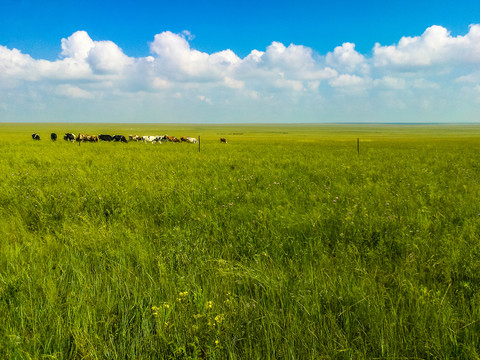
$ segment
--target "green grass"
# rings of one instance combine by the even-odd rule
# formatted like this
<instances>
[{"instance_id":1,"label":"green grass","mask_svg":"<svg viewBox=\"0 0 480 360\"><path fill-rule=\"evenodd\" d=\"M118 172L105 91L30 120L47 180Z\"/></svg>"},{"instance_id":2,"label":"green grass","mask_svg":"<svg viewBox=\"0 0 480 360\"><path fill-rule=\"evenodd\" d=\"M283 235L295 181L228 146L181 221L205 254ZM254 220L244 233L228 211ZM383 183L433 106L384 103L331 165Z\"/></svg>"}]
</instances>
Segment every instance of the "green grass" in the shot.
<instances>
[{"instance_id":1,"label":"green grass","mask_svg":"<svg viewBox=\"0 0 480 360\"><path fill-rule=\"evenodd\" d=\"M480 358L480 331L480 126L308 125L261 125L0 124L0 335L0 359L196 359L305 359ZM81 145L49 140L49 132L68 132L202 136L201 153L195 144L102 143ZM32 141L31 132L39 132L42 141ZM227 145L219 143L219 137L227 137ZM356 153L360 137L360 156Z\"/></svg>"}]
</instances>

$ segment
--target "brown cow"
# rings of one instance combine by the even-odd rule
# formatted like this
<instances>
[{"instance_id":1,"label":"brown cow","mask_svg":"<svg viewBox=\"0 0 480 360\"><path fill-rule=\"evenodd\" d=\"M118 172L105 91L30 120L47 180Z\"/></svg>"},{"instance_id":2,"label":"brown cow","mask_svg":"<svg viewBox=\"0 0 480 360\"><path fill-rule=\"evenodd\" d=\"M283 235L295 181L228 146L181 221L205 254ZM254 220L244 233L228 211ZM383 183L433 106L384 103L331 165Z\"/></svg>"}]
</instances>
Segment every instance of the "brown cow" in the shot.
<instances>
[{"instance_id":1,"label":"brown cow","mask_svg":"<svg viewBox=\"0 0 480 360\"><path fill-rule=\"evenodd\" d=\"M86 134L79 134L76 139L77 142L82 142L87 141L88 137L88 135Z\"/></svg>"},{"instance_id":2,"label":"brown cow","mask_svg":"<svg viewBox=\"0 0 480 360\"><path fill-rule=\"evenodd\" d=\"M135 141L137 142L142 140L142 137L141 137L137 135L129 135L129 141Z\"/></svg>"},{"instance_id":3,"label":"brown cow","mask_svg":"<svg viewBox=\"0 0 480 360\"><path fill-rule=\"evenodd\" d=\"M99 139L97 135L79 134L77 138L77 141L80 142L98 142Z\"/></svg>"},{"instance_id":4,"label":"brown cow","mask_svg":"<svg viewBox=\"0 0 480 360\"><path fill-rule=\"evenodd\" d=\"M223 143L225 143L226 145L227 141L226 138L222 138L224 137L220 138L220 142Z\"/></svg>"}]
</instances>

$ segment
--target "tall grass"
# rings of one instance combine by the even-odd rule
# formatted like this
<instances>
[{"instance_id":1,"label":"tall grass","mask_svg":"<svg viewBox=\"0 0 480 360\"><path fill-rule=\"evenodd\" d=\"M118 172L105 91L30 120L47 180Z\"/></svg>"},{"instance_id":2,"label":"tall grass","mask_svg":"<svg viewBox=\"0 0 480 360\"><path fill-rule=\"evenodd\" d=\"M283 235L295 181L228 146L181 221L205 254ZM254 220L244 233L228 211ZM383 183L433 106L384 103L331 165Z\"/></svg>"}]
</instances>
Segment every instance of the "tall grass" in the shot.
<instances>
[{"instance_id":1,"label":"tall grass","mask_svg":"<svg viewBox=\"0 0 480 360\"><path fill-rule=\"evenodd\" d=\"M77 359L173 358L262 359L287 358L479 358L479 290L480 282L479 128L362 126L233 126L81 125L91 132L189 135L202 137L202 151L190 144L97 143L81 145L47 140L50 131L75 131L67 124L23 125L3 124L0 139L0 355L4 359L35 358ZM29 133L39 132L43 140L34 142ZM360 156L356 151L356 137L361 137ZM228 137L227 145L218 142L220 136Z\"/></svg>"}]
</instances>

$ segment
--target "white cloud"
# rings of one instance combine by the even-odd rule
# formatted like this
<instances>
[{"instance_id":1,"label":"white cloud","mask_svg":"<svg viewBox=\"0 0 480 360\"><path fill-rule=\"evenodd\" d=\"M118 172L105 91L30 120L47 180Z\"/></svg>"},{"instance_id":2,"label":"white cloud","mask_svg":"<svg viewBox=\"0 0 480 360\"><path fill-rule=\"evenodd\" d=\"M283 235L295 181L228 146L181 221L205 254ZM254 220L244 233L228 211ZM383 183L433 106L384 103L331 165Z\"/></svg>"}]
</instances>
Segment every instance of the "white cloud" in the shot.
<instances>
[{"instance_id":1,"label":"white cloud","mask_svg":"<svg viewBox=\"0 0 480 360\"><path fill-rule=\"evenodd\" d=\"M91 99L94 97L91 93L80 88L75 86L69 85L63 84L65 85L59 85L56 90L56 94L59 96L67 97L77 99Z\"/></svg>"},{"instance_id":2,"label":"white cloud","mask_svg":"<svg viewBox=\"0 0 480 360\"><path fill-rule=\"evenodd\" d=\"M277 87L281 88L288 89L296 91L300 91L304 90L303 82L299 81L282 79L278 79L275 83Z\"/></svg>"},{"instance_id":3,"label":"white cloud","mask_svg":"<svg viewBox=\"0 0 480 360\"><path fill-rule=\"evenodd\" d=\"M475 63L480 61L480 25L472 25L465 36L452 37L447 29L441 26L430 26L421 36L411 37L402 37L397 45L382 46L377 42L373 50L374 54L374 64L377 66L387 66L391 65L402 66L428 66L438 64L454 62L457 63Z\"/></svg>"},{"instance_id":4,"label":"white cloud","mask_svg":"<svg viewBox=\"0 0 480 360\"><path fill-rule=\"evenodd\" d=\"M368 80L363 78L356 75L342 74L337 77L329 81L329 84L333 87L338 88L342 88L356 90L362 90L366 89L369 85Z\"/></svg>"},{"instance_id":5,"label":"white cloud","mask_svg":"<svg viewBox=\"0 0 480 360\"><path fill-rule=\"evenodd\" d=\"M88 55L90 50L94 47L94 42L85 31L77 31L66 39L61 39L61 46L62 50L61 55L65 57L69 57L75 59L82 60L86 59Z\"/></svg>"},{"instance_id":6,"label":"white cloud","mask_svg":"<svg viewBox=\"0 0 480 360\"><path fill-rule=\"evenodd\" d=\"M20 50L15 49L11 50L6 47L0 45L0 77L7 77L15 79L31 79L32 74L29 70L36 61L28 55L22 54Z\"/></svg>"},{"instance_id":7,"label":"white cloud","mask_svg":"<svg viewBox=\"0 0 480 360\"><path fill-rule=\"evenodd\" d=\"M0 91L11 99L20 96L27 105L30 98L38 109L54 94L54 100L84 99L86 103L98 103L97 98L131 101L158 109L160 101L171 101L162 104L162 109L183 107L190 103L202 108L201 103L215 104L211 109L223 106L236 107L246 114L251 104L259 114L269 115L270 106L276 106L272 111L283 116L288 111L281 111L282 106L291 113L296 109L301 112L310 107L313 115L325 107L344 106L338 99L349 102L347 107L354 113L356 106L366 111L380 104L399 109L422 108L421 102L416 100L428 97L429 110L439 109L438 104L448 98L457 98L450 103L462 104L461 91L464 87L469 95L477 94L480 81L480 25L472 25L466 35L453 37L443 26L431 26L421 36L401 38L396 44L388 46L375 45L372 55L361 54L355 48L355 44L346 42L324 55L318 54L312 48L295 44L285 45L274 40L264 51L255 49L242 59L230 49L209 53L193 49L190 42L194 37L188 30L178 34L167 31L155 35L147 57L130 57L115 43L107 40L95 41L84 31L78 31L61 41L58 60L52 61L36 59L18 50L0 46ZM10 106L8 111L20 107Z\"/></svg>"},{"instance_id":8,"label":"white cloud","mask_svg":"<svg viewBox=\"0 0 480 360\"><path fill-rule=\"evenodd\" d=\"M428 89L435 90L440 89L440 85L432 81L427 80L422 78L418 78L413 81L412 86L417 89L427 90Z\"/></svg>"},{"instance_id":9,"label":"white cloud","mask_svg":"<svg viewBox=\"0 0 480 360\"><path fill-rule=\"evenodd\" d=\"M387 88L391 89L402 90L406 88L406 81L402 78L397 78L389 76L382 77L384 78L374 80L374 86L379 87Z\"/></svg>"},{"instance_id":10,"label":"white cloud","mask_svg":"<svg viewBox=\"0 0 480 360\"><path fill-rule=\"evenodd\" d=\"M185 36L167 31L156 35L150 48L155 57L155 68L158 73L166 74L178 80L209 81L219 81L230 71L230 67L240 62L240 58L234 54L231 50L226 50L209 55L209 54L196 50L192 50Z\"/></svg>"},{"instance_id":11,"label":"white cloud","mask_svg":"<svg viewBox=\"0 0 480 360\"><path fill-rule=\"evenodd\" d=\"M123 52L117 45L110 41L95 42L95 44L88 53L87 61L95 72L102 74L116 74L121 73L126 66L133 64L133 60L126 56Z\"/></svg>"},{"instance_id":12,"label":"white cloud","mask_svg":"<svg viewBox=\"0 0 480 360\"><path fill-rule=\"evenodd\" d=\"M236 89L240 89L244 88L245 84L245 82L243 81L237 80L233 78L227 76L224 78L225 84L228 88Z\"/></svg>"},{"instance_id":13,"label":"white cloud","mask_svg":"<svg viewBox=\"0 0 480 360\"><path fill-rule=\"evenodd\" d=\"M200 100L203 102L208 103L206 104L210 104L212 103L211 99L203 95L199 95L198 98Z\"/></svg>"},{"instance_id":14,"label":"white cloud","mask_svg":"<svg viewBox=\"0 0 480 360\"><path fill-rule=\"evenodd\" d=\"M364 56L359 53L355 50L355 44L347 42L335 48L333 52L327 53L326 57L326 61L327 65L342 71L351 72L358 70L362 73L367 73L369 69Z\"/></svg>"},{"instance_id":15,"label":"white cloud","mask_svg":"<svg viewBox=\"0 0 480 360\"><path fill-rule=\"evenodd\" d=\"M480 70L479 72L475 72L467 75L460 76L454 80L457 82L462 83L479 83L480 81Z\"/></svg>"}]
</instances>

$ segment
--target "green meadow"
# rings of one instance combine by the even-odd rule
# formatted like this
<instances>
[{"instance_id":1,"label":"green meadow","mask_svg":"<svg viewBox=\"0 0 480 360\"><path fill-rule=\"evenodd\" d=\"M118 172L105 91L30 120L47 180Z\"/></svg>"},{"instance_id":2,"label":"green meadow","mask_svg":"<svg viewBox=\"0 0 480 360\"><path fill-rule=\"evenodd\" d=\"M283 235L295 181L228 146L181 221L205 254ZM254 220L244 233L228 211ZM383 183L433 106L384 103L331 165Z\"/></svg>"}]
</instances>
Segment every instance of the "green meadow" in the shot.
<instances>
[{"instance_id":1,"label":"green meadow","mask_svg":"<svg viewBox=\"0 0 480 360\"><path fill-rule=\"evenodd\" d=\"M480 126L424 125L233 125L117 124L0 124L0 359L477 359L480 354ZM73 144L62 140L64 132L96 134L201 136L201 146L190 144L96 143ZM52 143L49 132L56 132L60 139ZM32 132L40 133L41 141L31 140ZM220 144L219 137L227 137L228 144Z\"/></svg>"}]
</instances>

